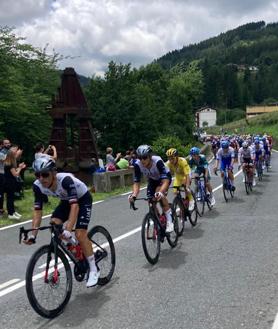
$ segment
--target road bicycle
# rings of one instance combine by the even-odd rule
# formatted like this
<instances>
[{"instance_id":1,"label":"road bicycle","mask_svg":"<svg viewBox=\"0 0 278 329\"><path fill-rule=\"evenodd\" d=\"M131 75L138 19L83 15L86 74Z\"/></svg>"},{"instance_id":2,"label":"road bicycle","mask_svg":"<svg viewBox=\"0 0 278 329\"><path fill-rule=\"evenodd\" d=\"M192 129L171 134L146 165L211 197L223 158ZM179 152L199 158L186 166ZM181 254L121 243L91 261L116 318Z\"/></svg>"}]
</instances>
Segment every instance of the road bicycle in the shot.
<instances>
[{"instance_id":1,"label":"road bicycle","mask_svg":"<svg viewBox=\"0 0 278 329\"><path fill-rule=\"evenodd\" d=\"M196 199L198 206L197 205L198 211L200 216L203 216L206 203L209 210L211 210L213 206L212 207L210 196L211 195L207 193L205 183L206 183L204 175L197 175L191 179L195 179L196 183L196 192L195 190Z\"/></svg>"},{"instance_id":2,"label":"road bicycle","mask_svg":"<svg viewBox=\"0 0 278 329\"><path fill-rule=\"evenodd\" d=\"M178 227L177 218L172 215L172 218L174 226L174 230L170 233L166 233L166 225L167 221L164 213L159 211L156 200L151 197L145 198L136 198L130 203L130 207L134 210L139 209L135 207L135 201L143 200L148 202L149 210L143 219L142 224L141 233L142 245L145 256L149 263L153 265L157 263L160 255L161 245L166 238L170 246L173 248L177 245L178 237Z\"/></svg>"},{"instance_id":3,"label":"road bicycle","mask_svg":"<svg viewBox=\"0 0 278 329\"><path fill-rule=\"evenodd\" d=\"M230 179L228 175L228 171L227 166L223 172L222 185L222 187L223 195L226 202L228 202L228 195L229 197L229 194L232 199L234 196L235 187L232 184ZM217 175L217 170L215 170L215 174Z\"/></svg>"},{"instance_id":4,"label":"road bicycle","mask_svg":"<svg viewBox=\"0 0 278 329\"><path fill-rule=\"evenodd\" d=\"M194 191L191 191L194 201L194 209L190 212L188 208L189 206L189 200L188 196L184 197L183 197L181 192L185 192L185 187L183 186L172 186L177 190L177 194L173 200L171 207L172 207L172 214L177 218L178 230L178 235L180 236L183 234L185 223L187 220L192 224L190 225L195 226L197 224L198 214L198 210L195 196L193 192Z\"/></svg>"},{"instance_id":5,"label":"road bicycle","mask_svg":"<svg viewBox=\"0 0 278 329\"><path fill-rule=\"evenodd\" d=\"M49 244L41 246L31 257L26 270L26 289L28 300L35 311L40 315L47 318L53 318L59 315L63 310L69 301L72 291L72 271L70 263L74 264L73 274L78 283L88 278L89 270L89 264L79 244L66 243L60 239L63 230L62 225L51 224L48 226L43 226L35 230L50 230L51 235L51 239ZM111 279L114 272L116 260L114 244L109 232L103 226L94 226L88 233L88 237L92 244L97 268L101 271L97 284L101 286L107 284ZM26 241L29 232L34 230L21 227L19 233L19 242L22 242L22 235Z\"/></svg>"},{"instance_id":6,"label":"road bicycle","mask_svg":"<svg viewBox=\"0 0 278 329\"><path fill-rule=\"evenodd\" d=\"M245 163L244 166L243 171L244 179L244 183L245 189L247 196L251 191L252 193L253 187L253 181L254 177L253 168L253 164L251 163ZM241 165L237 168L240 169Z\"/></svg>"}]
</instances>

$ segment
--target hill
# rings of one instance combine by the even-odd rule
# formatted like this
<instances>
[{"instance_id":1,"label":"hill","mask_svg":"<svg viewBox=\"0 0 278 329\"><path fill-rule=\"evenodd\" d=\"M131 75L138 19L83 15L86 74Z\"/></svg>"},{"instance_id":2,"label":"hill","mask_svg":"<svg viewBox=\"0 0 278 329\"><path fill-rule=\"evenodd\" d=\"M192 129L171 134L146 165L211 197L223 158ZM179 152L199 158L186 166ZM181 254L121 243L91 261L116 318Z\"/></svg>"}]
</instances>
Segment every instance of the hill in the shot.
<instances>
[{"instance_id":1,"label":"hill","mask_svg":"<svg viewBox=\"0 0 278 329\"><path fill-rule=\"evenodd\" d=\"M198 61L199 66L202 70L204 81L204 91L202 99L200 101L200 105L208 105L217 108L238 108L245 109L246 105L257 104L266 104L278 101L278 23L274 23L266 25L262 20L261 22L249 23L215 37L208 39L197 44L193 44L168 53L155 61L161 65L165 70L172 70L185 67L193 61Z\"/></svg>"}]
</instances>

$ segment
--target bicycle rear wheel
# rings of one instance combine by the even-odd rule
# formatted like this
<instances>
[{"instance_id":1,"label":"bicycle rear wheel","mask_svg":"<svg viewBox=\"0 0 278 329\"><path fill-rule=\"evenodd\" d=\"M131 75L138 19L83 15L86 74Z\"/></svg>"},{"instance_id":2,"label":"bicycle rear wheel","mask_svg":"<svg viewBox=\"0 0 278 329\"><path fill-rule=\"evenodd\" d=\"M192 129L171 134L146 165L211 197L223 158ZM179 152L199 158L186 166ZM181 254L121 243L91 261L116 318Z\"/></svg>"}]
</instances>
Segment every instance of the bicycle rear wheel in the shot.
<instances>
[{"instance_id":1,"label":"bicycle rear wheel","mask_svg":"<svg viewBox=\"0 0 278 329\"><path fill-rule=\"evenodd\" d=\"M55 257L53 249L50 245L45 245L38 249L31 258L28 264L26 272L26 290L29 301L34 310L40 315L47 318L53 318L59 315L63 310L70 298L72 290L72 274L70 265L64 253L59 249L57 249L58 265L56 269L54 266L54 261Z\"/></svg>"},{"instance_id":2,"label":"bicycle rear wheel","mask_svg":"<svg viewBox=\"0 0 278 329\"><path fill-rule=\"evenodd\" d=\"M185 222L184 224L185 218L185 212L183 204L181 199L176 196L173 201L172 206L172 213L174 218L175 216L177 220L178 230L178 234L180 237L183 233L184 229Z\"/></svg>"},{"instance_id":3,"label":"bicycle rear wheel","mask_svg":"<svg viewBox=\"0 0 278 329\"><path fill-rule=\"evenodd\" d=\"M100 276L97 283L99 285L104 285L108 283L111 279L113 275L115 268L116 260L115 249L114 244L112 238L109 233L104 227L100 226L94 226L88 233L88 239L92 242L93 250L95 256L95 260L96 264L100 271Z\"/></svg>"},{"instance_id":4,"label":"bicycle rear wheel","mask_svg":"<svg viewBox=\"0 0 278 329\"><path fill-rule=\"evenodd\" d=\"M202 217L203 216L205 207L205 191L202 186L201 188L198 188L196 195L197 193L197 206L199 214Z\"/></svg>"},{"instance_id":5,"label":"bicycle rear wheel","mask_svg":"<svg viewBox=\"0 0 278 329\"><path fill-rule=\"evenodd\" d=\"M156 218L153 217L152 214L148 213L144 218L142 224L141 234L143 250L146 257L150 264L156 264L159 258L160 252L160 242L161 234L159 225Z\"/></svg>"}]
</instances>

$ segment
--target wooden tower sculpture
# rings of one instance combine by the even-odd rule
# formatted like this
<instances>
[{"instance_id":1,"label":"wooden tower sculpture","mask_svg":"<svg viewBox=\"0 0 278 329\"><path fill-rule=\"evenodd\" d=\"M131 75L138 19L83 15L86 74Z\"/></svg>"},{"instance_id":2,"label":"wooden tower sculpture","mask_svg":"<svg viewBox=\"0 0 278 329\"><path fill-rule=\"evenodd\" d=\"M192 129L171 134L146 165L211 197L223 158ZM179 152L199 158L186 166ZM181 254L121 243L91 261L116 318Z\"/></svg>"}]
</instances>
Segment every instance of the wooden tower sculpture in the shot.
<instances>
[{"instance_id":1,"label":"wooden tower sculpture","mask_svg":"<svg viewBox=\"0 0 278 329\"><path fill-rule=\"evenodd\" d=\"M97 150L93 131L91 123L91 115L85 97L83 93L76 73L73 68L65 68L61 77L61 86L58 90L57 95L53 97L52 106L48 110L53 120L53 124L49 144L56 146L58 158L57 161L57 167L64 171L77 172L82 169L86 169L90 167L92 158L98 159Z\"/></svg>"}]
</instances>

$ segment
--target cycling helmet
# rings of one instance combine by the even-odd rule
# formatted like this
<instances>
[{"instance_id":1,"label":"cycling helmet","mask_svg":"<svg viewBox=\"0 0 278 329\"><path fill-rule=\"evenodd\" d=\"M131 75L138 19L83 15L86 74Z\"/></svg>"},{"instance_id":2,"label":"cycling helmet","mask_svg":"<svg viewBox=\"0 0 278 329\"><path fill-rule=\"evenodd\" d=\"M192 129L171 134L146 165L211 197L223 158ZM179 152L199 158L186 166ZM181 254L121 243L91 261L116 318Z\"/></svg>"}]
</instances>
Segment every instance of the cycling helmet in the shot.
<instances>
[{"instance_id":1,"label":"cycling helmet","mask_svg":"<svg viewBox=\"0 0 278 329\"><path fill-rule=\"evenodd\" d=\"M262 141L265 142L266 141L266 137L262 137Z\"/></svg>"},{"instance_id":2,"label":"cycling helmet","mask_svg":"<svg viewBox=\"0 0 278 329\"><path fill-rule=\"evenodd\" d=\"M166 151L166 156L169 157L174 157L178 156L178 152L177 149L173 148L171 148Z\"/></svg>"},{"instance_id":3,"label":"cycling helmet","mask_svg":"<svg viewBox=\"0 0 278 329\"><path fill-rule=\"evenodd\" d=\"M221 142L221 146L224 150L225 149L229 148L229 141L225 140Z\"/></svg>"},{"instance_id":4,"label":"cycling helmet","mask_svg":"<svg viewBox=\"0 0 278 329\"><path fill-rule=\"evenodd\" d=\"M255 139L254 143L255 145L259 145L260 144L260 140L259 139Z\"/></svg>"},{"instance_id":5,"label":"cycling helmet","mask_svg":"<svg viewBox=\"0 0 278 329\"><path fill-rule=\"evenodd\" d=\"M248 143L246 141L242 143L242 147L245 148L249 147L248 146Z\"/></svg>"},{"instance_id":6,"label":"cycling helmet","mask_svg":"<svg viewBox=\"0 0 278 329\"><path fill-rule=\"evenodd\" d=\"M136 152L138 157L142 157L149 156L151 155L152 151L151 147L148 145L141 145L137 148Z\"/></svg>"},{"instance_id":7,"label":"cycling helmet","mask_svg":"<svg viewBox=\"0 0 278 329\"><path fill-rule=\"evenodd\" d=\"M55 161L51 158L48 156L43 156L38 158L33 162L32 167L35 172L35 173L46 172L57 169L56 168Z\"/></svg>"},{"instance_id":8,"label":"cycling helmet","mask_svg":"<svg viewBox=\"0 0 278 329\"><path fill-rule=\"evenodd\" d=\"M199 155L200 153L200 149L197 147L192 147L190 151L190 155Z\"/></svg>"}]
</instances>

